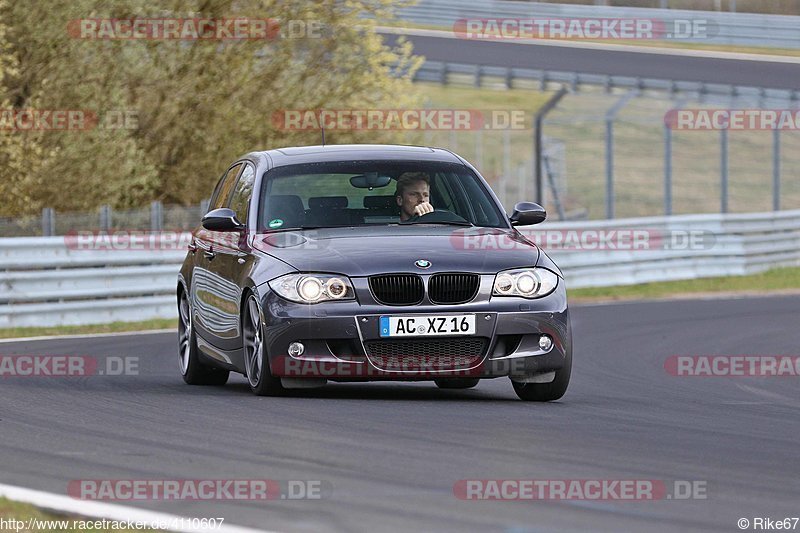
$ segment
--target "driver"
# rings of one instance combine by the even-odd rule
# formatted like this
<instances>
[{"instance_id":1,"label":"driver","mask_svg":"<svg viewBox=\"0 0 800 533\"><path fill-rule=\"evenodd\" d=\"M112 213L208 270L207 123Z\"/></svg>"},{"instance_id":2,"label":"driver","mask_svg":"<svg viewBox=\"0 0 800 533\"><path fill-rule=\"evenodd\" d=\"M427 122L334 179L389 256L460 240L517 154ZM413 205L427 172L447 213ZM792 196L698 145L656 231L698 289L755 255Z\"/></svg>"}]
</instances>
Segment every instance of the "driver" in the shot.
<instances>
[{"instance_id":1,"label":"driver","mask_svg":"<svg viewBox=\"0 0 800 533\"><path fill-rule=\"evenodd\" d=\"M416 216L421 216L434 211L433 206L429 203L430 195L430 178L428 174L423 172L405 172L398 177L395 195L397 204L400 208L400 220L404 222L410 218Z\"/></svg>"}]
</instances>

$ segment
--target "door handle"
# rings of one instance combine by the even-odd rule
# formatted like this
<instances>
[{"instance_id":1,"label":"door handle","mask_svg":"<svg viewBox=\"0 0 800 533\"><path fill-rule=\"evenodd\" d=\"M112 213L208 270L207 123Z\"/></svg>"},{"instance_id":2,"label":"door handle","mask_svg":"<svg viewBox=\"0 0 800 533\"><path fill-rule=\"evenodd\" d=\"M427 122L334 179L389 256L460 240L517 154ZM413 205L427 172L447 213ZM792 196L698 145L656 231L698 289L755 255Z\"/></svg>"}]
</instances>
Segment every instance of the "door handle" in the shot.
<instances>
[{"instance_id":1,"label":"door handle","mask_svg":"<svg viewBox=\"0 0 800 533\"><path fill-rule=\"evenodd\" d=\"M204 251L204 255L208 260L212 260L216 257L216 253L212 250L211 249Z\"/></svg>"},{"instance_id":2,"label":"door handle","mask_svg":"<svg viewBox=\"0 0 800 533\"><path fill-rule=\"evenodd\" d=\"M197 250L197 245L193 239L189 244L188 247L189 253L190 251L193 255Z\"/></svg>"}]
</instances>

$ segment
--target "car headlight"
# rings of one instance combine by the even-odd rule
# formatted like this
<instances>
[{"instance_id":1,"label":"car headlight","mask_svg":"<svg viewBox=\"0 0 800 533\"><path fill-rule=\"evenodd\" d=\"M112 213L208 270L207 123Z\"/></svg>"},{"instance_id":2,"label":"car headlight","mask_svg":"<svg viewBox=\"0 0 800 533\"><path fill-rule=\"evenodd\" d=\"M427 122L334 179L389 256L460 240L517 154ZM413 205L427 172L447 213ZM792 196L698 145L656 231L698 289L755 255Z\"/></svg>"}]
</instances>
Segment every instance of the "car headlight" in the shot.
<instances>
[{"instance_id":1,"label":"car headlight","mask_svg":"<svg viewBox=\"0 0 800 533\"><path fill-rule=\"evenodd\" d=\"M315 274L296 273L285 275L268 282L270 288L282 297L293 302L310 304L334 300L350 300L355 299L354 290L351 283L347 277L325 274Z\"/></svg>"},{"instance_id":2,"label":"car headlight","mask_svg":"<svg viewBox=\"0 0 800 533\"><path fill-rule=\"evenodd\" d=\"M553 292L557 286L558 282L558 276L549 270L542 268L527 268L523 269L517 269L500 272L496 277L494 282L492 295L497 296L515 296L533 299L543 297Z\"/></svg>"}]
</instances>

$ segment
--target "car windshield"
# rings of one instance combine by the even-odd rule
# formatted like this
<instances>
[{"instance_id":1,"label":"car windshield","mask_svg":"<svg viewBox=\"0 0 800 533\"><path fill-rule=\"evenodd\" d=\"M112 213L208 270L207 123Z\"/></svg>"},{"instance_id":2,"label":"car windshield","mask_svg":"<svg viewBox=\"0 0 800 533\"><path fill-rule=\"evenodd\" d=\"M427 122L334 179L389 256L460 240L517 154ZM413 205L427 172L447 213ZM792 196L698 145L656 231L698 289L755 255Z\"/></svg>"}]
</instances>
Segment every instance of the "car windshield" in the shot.
<instances>
[{"instance_id":1,"label":"car windshield","mask_svg":"<svg viewBox=\"0 0 800 533\"><path fill-rule=\"evenodd\" d=\"M290 229L399 224L438 224L508 228L508 221L483 182L468 168L461 164L434 162L353 161L304 164L279 167L268 172L263 186L259 216L259 230L277 231ZM421 204L427 204L419 210L414 210Z\"/></svg>"}]
</instances>

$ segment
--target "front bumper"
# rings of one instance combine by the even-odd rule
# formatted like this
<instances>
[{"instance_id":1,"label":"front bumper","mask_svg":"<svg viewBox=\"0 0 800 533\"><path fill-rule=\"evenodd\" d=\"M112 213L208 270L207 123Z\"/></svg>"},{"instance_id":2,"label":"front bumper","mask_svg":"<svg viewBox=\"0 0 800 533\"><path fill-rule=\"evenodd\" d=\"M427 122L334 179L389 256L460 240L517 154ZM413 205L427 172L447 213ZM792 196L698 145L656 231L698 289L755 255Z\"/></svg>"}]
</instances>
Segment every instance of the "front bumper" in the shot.
<instances>
[{"instance_id":1,"label":"front bumper","mask_svg":"<svg viewBox=\"0 0 800 533\"><path fill-rule=\"evenodd\" d=\"M425 303L411 307L385 306L370 302L345 301L306 305L289 302L268 291L262 298L262 307L266 316L265 340L272 375L284 378L321 378L336 381L404 380L411 381L445 378L491 378L507 376L520 380L561 369L572 350L571 331L564 284L560 283L556 291L544 298L534 300L512 297L487 297L483 300L461 305L436 305ZM390 340L380 337L379 318L386 315L458 315L476 314L476 335L466 337L424 337L428 344L409 342L407 338ZM294 357L288 354L288 346L294 342L300 342L306 347L302 355ZM543 334L552 337L552 347L546 351L539 348L539 339ZM394 348L389 356L377 354L376 346ZM399 351L386 342L406 342ZM446 356L425 353L426 347L432 347L439 354L447 352ZM475 347L477 339L484 340L478 354ZM461 353L460 346L469 346L472 351Z\"/></svg>"}]
</instances>

